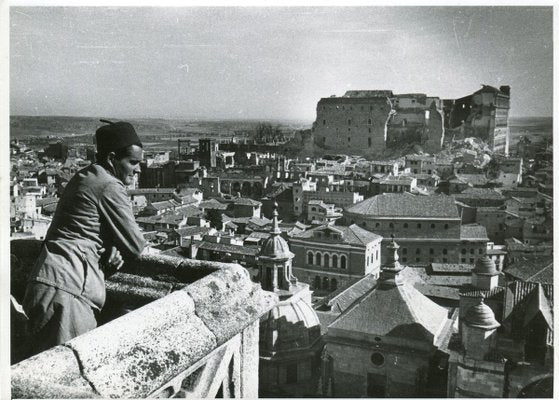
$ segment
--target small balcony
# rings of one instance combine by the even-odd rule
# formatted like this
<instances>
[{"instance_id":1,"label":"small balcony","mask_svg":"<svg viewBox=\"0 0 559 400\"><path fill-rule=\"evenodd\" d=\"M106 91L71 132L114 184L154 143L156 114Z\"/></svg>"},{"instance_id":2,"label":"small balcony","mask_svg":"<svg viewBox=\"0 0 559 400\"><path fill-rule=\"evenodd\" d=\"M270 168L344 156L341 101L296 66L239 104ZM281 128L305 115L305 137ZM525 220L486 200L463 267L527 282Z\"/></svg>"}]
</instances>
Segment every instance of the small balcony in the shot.
<instances>
[{"instance_id":1,"label":"small balcony","mask_svg":"<svg viewBox=\"0 0 559 400\"><path fill-rule=\"evenodd\" d=\"M252 282L247 271L239 265L151 255L142 257L131 265L127 265L107 280L107 302L100 317L100 326L87 333L32 357L25 358L26 341L24 316L12 311L12 360L22 360L11 366L12 398L166 398L170 397L187 398L258 398L259 318L278 303L277 295L261 290L260 285ZM11 242L12 270L12 296L21 303L25 285L25 278L39 252L41 243L33 240L17 240Z\"/></svg>"}]
</instances>

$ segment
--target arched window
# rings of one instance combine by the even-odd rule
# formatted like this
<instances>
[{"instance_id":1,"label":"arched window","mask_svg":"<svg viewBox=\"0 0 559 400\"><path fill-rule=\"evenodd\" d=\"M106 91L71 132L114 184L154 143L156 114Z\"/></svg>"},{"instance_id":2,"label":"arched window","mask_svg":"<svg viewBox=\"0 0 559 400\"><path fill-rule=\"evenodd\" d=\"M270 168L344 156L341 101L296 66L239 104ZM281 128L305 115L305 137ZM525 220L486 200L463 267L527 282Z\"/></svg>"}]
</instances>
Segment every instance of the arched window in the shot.
<instances>
[{"instance_id":1,"label":"arched window","mask_svg":"<svg viewBox=\"0 0 559 400\"><path fill-rule=\"evenodd\" d=\"M391 222L390 224L389 222L389 227L392 228L394 228L394 224Z\"/></svg>"},{"instance_id":2,"label":"arched window","mask_svg":"<svg viewBox=\"0 0 559 400\"><path fill-rule=\"evenodd\" d=\"M461 251L461 254L465 255L467 252L467 251L464 247Z\"/></svg>"},{"instance_id":3,"label":"arched window","mask_svg":"<svg viewBox=\"0 0 559 400\"><path fill-rule=\"evenodd\" d=\"M322 286L324 290L328 290L329 286L329 281L328 277L323 277L322 284Z\"/></svg>"},{"instance_id":4,"label":"arched window","mask_svg":"<svg viewBox=\"0 0 559 400\"><path fill-rule=\"evenodd\" d=\"M404 223L403 226L404 228L408 228L408 223Z\"/></svg>"},{"instance_id":5,"label":"arched window","mask_svg":"<svg viewBox=\"0 0 559 400\"><path fill-rule=\"evenodd\" d=\"M447 225L446 223L444 226L444 229L448 229L449 227L448 223Z\"/></svg>"},{"instance_id":6,"label":"arched window","mask_svg":"<svg viewBox=\"0 0 559 400\"><path fill-rule=\"evenodd\" d=\"M381 224L377 222L375 225L375 226L377 229L380 225Z\"/></svg>"},{"instance_id":7,"label":"arched window","mask_svg":"<svg viewBox=\"0 0 559 400\"><path fill-rule=\"evenodd\" d=\"M338 257L337 255L333 255L332 258L332 267L337 268L338 268Z\"/></svg>"},{"instance_id":8,"label":"arched window","mask_svg":"<svg viewBox=\"0 0 559 400\"><path fill-rule=\"evenodd\" d=\"M418 223L417 226L418 229L421 229L421 223Z\"/></svg>"},{"instance_id":9,"label":"arched window","mask_svg":"<svg viewBox=\"0 0 559 400\"><path fill-rule=\"evenodd\" d=\"M405 255L407 254L407 248L402 248L402 254Z\"/></svg>"},{"instance_id":10,"label":"arched window","mask_svg":"<svg viewBox=\"0 0 559 400\"><path fill-rule=\"evenodd\" d=\"M446 248L443 249L443 253L445 256L448 252Z\"/></svg>"},{"instance_id":11,"label":"arched window","mask_svg":"<svg viewBox=\"0 0 559 400\"><path fill-rule=\"evenodd\" d=\"M379 250L376 250L376 253L375 260L378 260L379 258Z\"/></svg>"},{"instance_id":12,"label":"arched window","mask_svg":"<svg viewBox=\"0 0 559 400\"><path fill-rule=\"evenodd\" d=\"M330 285L331 290L333 291L337 290L337 280L334 278L333 278Z\"/></svg>"},{"instance_id":13,"label":"arched window","mask_svg":"<svg viewBox=\"0 0 559 400\"><path fill-rule=\"evenodd\" d=\"M311 265L314 263L314 258L313 253L309 251L307 254L307 262L310 266Z\"/></svg>"},{"instance_id":14,"label":"arched window","mask_svg":"<svg viewBox=\"0 0 559 400\"><path fill-rule=\"evenodd\" d=\"M314 282L314 288L318 290L320 290L321 286L320 277L318 276L316 276Z\"/></svg>"},{"instance_id":15,"label":"arched window","mask_svg":"<svg viewBox=\"0 0 559 400\"><path fill-rule=\"evenodd\" d=\"M346 269L346 256L344 255L342 255L340 259L341 268L344 269Z\"/></svg>"},{"instance_id":16,"label":"arched window","mask_svg":"<svg viewBox=\"0 0 559 400\"><path fill-rule=\"evenodd\" d=\"M329 254L324 254L323 264L325 267L329 267L330 266L329 259Z\"/></svg>"},{"instance_id":17,"label":"arched window","mask_svg":"<svg viewBox=\"0 0 559 400\"><path fill-rule=\"evenodd\" d=\"M316 265L322 265L322 260L321 253L316 253Z\"/></svg>"},{"instance_id":18,"label":"arched window","mask_svg":"<svg viewBox=\"0 0 559 400\"><path fill-rule=\"evenodd\" d=\"M432 230L433 229L435 228L435 224L433 222L431 225Z\"/></svg>"},{"instance_id":19,"label":"arched window","mask_svg":"<svg viewBox=\"0 0 559 400\"><path fill-rule=\"evenodd\" d=\"M417 255L421 254L421 250L422 249L418 248L416 250L416 255Z\"/></svg>"}]
</instances>

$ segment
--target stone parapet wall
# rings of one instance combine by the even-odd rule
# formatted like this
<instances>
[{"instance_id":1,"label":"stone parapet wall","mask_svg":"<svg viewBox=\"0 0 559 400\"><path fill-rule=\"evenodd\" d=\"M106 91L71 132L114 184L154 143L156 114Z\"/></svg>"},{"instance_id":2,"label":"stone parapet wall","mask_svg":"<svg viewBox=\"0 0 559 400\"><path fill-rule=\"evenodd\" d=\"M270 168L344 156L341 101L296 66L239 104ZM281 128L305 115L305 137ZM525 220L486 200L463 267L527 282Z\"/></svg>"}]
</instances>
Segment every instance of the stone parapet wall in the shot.
<instances>
[{"instance_id":1,"label":"stone parapet wall","mask_svg":"<svg viewBox=\"0 0 559 400\"><path fill-rule=\"evenodd\" d=\"M137 398L163 395L167 397L178 395L200 397L213 397L220 391L223 396L242 397L256 396L258 381L258 321L261 315L273 308L279 299L273 294L262 290L259 285L251 282L248 272L239 265L191 260L164 256L145 256L133 264L125 267L126 273L117 273L107 282L108 298L127 303L134 310L68 342L13 365L11 369L13 398L69 398L120 397Z\"/></svg>"}]
</instances>

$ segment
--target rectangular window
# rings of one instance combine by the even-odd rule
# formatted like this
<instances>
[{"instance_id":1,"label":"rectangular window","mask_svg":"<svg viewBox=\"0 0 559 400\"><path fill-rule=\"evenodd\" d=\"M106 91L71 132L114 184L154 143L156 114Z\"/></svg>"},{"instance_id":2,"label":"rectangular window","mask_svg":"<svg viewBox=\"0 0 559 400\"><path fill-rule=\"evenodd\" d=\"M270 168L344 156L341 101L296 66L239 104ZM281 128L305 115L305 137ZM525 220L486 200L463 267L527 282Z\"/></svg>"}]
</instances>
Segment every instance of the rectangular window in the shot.
<instances>
[{"instance_id":1,"label":"rectangular window","mask_svg":"<svg viewBox=\"0 0 559 400\"><path fill-rule=\"evenodd\" d=\"M326 121L324 118L323 123L323 125L326 125Z\"/></svg>"},{"instance_id":2,"label":"rectangular window","mask_svg":"<svg viewBox=\"0 0 559 400\"><path fill-rule=\"evenodd\" d=\"M371 147L372 145L372 139L370 138L368 138L368 147Z\"/></svg>"},{"instance_id":3,"label":"rectangular window","mask_svg":"<svg viewBox=\"0 0 559 400\"><path fill-rule=\"evenodd\" d=\"M348 125L351 125L351 119L348 119Z\"/></svg>"}]
</instances>

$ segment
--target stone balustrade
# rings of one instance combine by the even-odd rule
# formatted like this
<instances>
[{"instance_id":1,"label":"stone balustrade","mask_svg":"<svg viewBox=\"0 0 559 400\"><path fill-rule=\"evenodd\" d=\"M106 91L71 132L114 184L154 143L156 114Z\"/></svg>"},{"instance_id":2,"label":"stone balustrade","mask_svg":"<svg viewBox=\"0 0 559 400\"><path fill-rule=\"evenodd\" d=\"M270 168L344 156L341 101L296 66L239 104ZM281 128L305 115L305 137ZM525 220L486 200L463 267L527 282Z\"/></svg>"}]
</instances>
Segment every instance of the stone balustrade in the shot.
<instances>
[{"instance_id":1,"label":"stone balustrade","mask_svg":"<svg viewBox=\"0 0 559 400\"><path fill-rule=\"evenodd\" d=\"M12 398L93 398L200 397L253 398L258 397L258 329L260 316L274 307L278 300L274 294L262 290L259 285L251 282L248 272L239 265L151 255L143 257L107 280L107 307L113 318L105 316L108 321L96 329L58 346L11 366ZM34 246L27 243L12 245L12 256L17 254L17 246Z\"/></svg>"}]
</instances>

